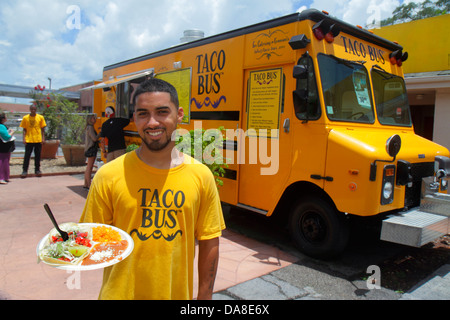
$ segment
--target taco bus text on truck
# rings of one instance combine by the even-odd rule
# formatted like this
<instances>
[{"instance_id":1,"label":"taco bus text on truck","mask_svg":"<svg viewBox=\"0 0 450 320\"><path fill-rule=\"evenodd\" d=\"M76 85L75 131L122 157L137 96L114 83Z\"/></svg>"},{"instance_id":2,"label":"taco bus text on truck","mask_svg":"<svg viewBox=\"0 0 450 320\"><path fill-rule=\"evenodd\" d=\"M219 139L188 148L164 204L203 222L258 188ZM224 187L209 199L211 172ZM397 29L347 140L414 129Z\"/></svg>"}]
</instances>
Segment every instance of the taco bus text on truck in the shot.
<instances>
[{"instance_id":1,"label":"taco bus text on truck","mask_svg":"<svg viewBox=\"0 0 450 320\"><path fill-rule=\"evenodd\" d=\"M195 128L210 129L223 127L227 135L222 148L227 162L226 173L219 191L223 202L269 216L278 215L286 218L293 241L302 252L315 257L330 257L343 252L349 238L348 219L353 216L368 217L379 216L382 220L381 239L418 247L448 232L449 197L447 186L450 169L449 150L414 133L401 66L408 56L400 45L379 37L359 27L355 27L319 11L311 9L225 33L197 40L104 67L103 81L89 88L94 90L94 112L103 116L107 106L115 107L117 116L131 118L133 113L132 94L135 87L147 77L158 77L176 86L185 116L179 129L191 130ZM132 121L126 129L128 143L141 143Z\"/></svg>"}]
</instances>

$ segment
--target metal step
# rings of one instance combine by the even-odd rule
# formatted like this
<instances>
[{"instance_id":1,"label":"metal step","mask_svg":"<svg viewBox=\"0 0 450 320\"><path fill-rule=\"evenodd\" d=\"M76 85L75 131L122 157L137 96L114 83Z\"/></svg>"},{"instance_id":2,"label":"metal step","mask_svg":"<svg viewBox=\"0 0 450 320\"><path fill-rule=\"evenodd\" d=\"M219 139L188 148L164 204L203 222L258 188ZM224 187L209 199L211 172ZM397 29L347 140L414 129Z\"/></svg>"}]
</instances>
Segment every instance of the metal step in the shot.
<instances>
[{"instance_id":1,"label":"metal step","mask_svg":"<svg viewBox=\"0 0 450 320\"><path fill-rule=\"evenodd\" d=\"M450 194L447 190L439 193L439 182L436 182L433 177L427 177L422 179L421 193L420 210L426 212L433 213L450 217Z\"/></svg>"},{"instance_id":2,"label":"metal step","mask_svg":"<svg viewBox=\"0 0 450 320\"><path fill-rule=\"evenodd\" d=\"M415 247L420 247L444 235L449 233L450 223L450 217L422 211L419 209L413 209L411 210L390 216L385 220L383 220L380 238L382 240Z\"/></svg>"},{"instance_id":3,"label":"metal step","mask_svg":"<svg viewBox=\"0 0 450 320\"><path fill-rule=\"evenodd\" d=\"M426 195L421 199L420 206L420 210L431 213L433 213L450 217L450 194L436 193L430 195Z\"/></svg>"}]
</instances>

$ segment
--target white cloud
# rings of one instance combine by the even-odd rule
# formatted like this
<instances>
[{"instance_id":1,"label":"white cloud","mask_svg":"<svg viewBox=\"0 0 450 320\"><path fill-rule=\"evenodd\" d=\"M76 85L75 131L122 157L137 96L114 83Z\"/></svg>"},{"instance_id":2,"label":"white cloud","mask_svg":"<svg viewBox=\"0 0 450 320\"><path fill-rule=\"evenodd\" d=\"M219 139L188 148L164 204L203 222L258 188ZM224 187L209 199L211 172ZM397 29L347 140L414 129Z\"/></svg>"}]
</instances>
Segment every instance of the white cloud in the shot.
<instances>
[{"instance_id":1,"label":"white cloud","mask_svg":"<svg viewBox=\"0 0 450 320\"><path fill-rule=\"evenodd\" d=\"M352 24L357 25L365 26L372 23L374 21L378 22L390 16L393 10L400 5L400 0L337 0L333 1L327 0L313 0L311 6L321 10L326 10L332 15Z\"/></svg>"},{"instance_id":2,"label":"white cloud","mask_svg":"<svg viewBox=\"0 0 450 320\"><path fill-rule=\"evenodd\" d=\"M307 7L303 5L304 6L302 6L295 11L298 12L299 12L299 13L309 8Z\"/></svg>"},{"instance_id":3,"label":"white cloud","mask_svg":"<svg viewBox=\"0 0 450 320\"><path fill-rule=\"evenodd\" d=\"M275 3L271 0L154 0L149 1L133 0L122 1L116 0L103 1L75 0L52 1L48 0L2 0L0 11L0 64L2 68L0 75L0 83L24 85L48 84L47 77L52 78L52 88L58 88L101 78L104 66L142 55L178 44L185 29L201 29L208 36L242 27L312 7L330 12L330 14L353 24L366 25L366 20L374 12L366 12L368 7L379 11L381 18L385 18L399 4L397 0L279 0Z\"/></svg>"},{"instance_id":4,"label":"white cloud","mask_svg":"<svg viewBox=\"0 0 450 320\"><path fill-rule=\"evenodd\" d=\"M4 40L0 40L0 46L5 46L7 47L11 46L11 42Z\"/></svg>"}]
</instances>

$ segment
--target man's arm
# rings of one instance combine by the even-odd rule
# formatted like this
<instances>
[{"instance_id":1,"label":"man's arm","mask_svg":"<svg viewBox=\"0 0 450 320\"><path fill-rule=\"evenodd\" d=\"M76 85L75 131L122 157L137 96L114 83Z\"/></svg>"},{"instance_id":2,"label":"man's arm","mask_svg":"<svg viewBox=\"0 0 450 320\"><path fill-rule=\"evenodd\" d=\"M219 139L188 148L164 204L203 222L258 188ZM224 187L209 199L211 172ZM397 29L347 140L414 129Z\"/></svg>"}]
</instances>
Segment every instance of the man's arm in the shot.
<instances>
[{"instance_id":1,"label":"man's arm","mask_svg":"<svg viewBox=\"0 0 450 320\"><path fill-rule=\"evenodd\" d=\"M121 122L122 128L126 127L130 122L130 119L124 118L119 118Z\"/></svg>"},{"instance_id":2,"label":"man's arm","mask_svg":"<svg viewBox=\"0 0 450 320\"><path fill-rule=\"evenodd\" d=\"M26 128L23 128L23 143L26 144L26 132L27 132Z\"/></svg>"},{"instance_id":3,"label":"man's arm","mask_svg":"<svg viewBox=\"0 0 450 320\"><path fill-rule=\"evenodd\" d=\"M208 240L198 240L199 246L198 271L199 283L197 300L211 300L212 298L213 289L217 271L219 255L219 238L216 238Z\"/></svg>"}]
</instances>

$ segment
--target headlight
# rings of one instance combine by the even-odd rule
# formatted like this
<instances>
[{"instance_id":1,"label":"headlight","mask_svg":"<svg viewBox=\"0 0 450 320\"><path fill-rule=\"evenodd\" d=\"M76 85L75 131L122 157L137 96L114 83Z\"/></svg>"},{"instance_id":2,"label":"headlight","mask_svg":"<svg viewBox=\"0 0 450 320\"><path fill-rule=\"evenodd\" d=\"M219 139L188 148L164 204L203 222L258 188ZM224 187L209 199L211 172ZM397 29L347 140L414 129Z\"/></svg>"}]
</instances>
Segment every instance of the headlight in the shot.
<instances>
[{"instance_id":1,"label":"headlight","mask_svg":"<svg viewBox=\"0 0 450 320\"><path fill-rule=\"evenodd\" d=\"M383 187L382 193L384 198L384 199L388 200L392 196L393 188L392 184L390 182L386 182Z\"/></svg>"},{"instance_id":2,"label":"headlight","mask_svg":"<svg viewBox=\"0 0 450 320\"><path fill-rule=\"evenodd\" d=\"M394 194L395 172L395 165L386 165L384 168L383 173L382 188L381 193L381 197L380 201L382 205L384 205L389 204L393 202Z\"/></svg>"}]
</instances>

